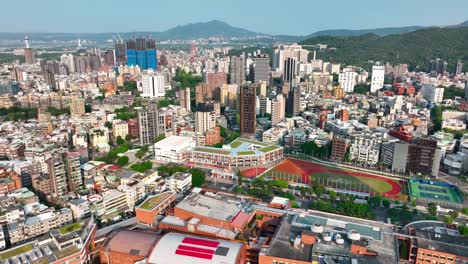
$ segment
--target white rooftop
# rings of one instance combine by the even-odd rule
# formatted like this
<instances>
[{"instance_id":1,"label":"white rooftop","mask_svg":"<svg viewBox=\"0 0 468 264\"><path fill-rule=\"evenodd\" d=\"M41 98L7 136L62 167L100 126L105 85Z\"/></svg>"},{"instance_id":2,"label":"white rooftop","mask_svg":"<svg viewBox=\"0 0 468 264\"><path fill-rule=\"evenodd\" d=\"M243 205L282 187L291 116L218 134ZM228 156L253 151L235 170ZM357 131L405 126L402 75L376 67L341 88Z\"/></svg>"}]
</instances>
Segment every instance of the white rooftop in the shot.
<instances>
[{"instance_id":1,"label":"white rooftop","mask_svg":"<svg viewBox=\"0 0 468 264\"><path fill-rule=\"evenodd\" d=\"M207 238L176 233L168 233L160 239L151 253L148 258L148 264L172 264L179 263L202 264L237 264L241 254L242 243Z\"/></svg>"}]
</instances>

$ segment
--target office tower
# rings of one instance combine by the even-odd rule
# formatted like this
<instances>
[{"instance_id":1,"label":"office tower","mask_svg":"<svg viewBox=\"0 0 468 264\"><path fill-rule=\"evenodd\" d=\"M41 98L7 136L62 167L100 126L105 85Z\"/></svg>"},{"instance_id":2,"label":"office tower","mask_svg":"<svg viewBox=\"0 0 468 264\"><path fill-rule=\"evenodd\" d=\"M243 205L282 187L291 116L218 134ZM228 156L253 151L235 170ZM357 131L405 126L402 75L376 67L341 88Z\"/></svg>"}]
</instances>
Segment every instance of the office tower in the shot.
<instances>
[{"instance_id":1,"label":"office tower","mask_svg":"<svg viewBox=\"0 0 468 264\"><path fill-rule=\"evenodd\" d=\"M128 40L127 43L127 53L126 51L127 59L127 66L139 66L142 70L148 69L152 69L157 70L157 53L154 40L150 39L151 38L146 39L141 37L137 37L139 38Z\"/></svg>"},{"instance_id":2,"label":"office tower","mask_svg":"<svg viewBox=\"0 0 468 264\"><path fill-rule=\"evenodd\" d=\"M86 56L83 54L81 54L80 57L77 58L75 62L76 62L76 72L81 73L86 73L90 71L91 69L90 61L88 56Z\"/></svg>"},{"instance_id":3,"label":"office tower","mask_svg":"<svg viewBox=\"0 0 468 264\"><path fill-rule=\"evenodd\" d=\"M199 83L195 88L196 92L195 99L196 106L197 105L200 103L204 103L205 101L208 97L208 85L205 83Z\"/></svg>"},{"instance_id":4,"label":"office tower","mask_svg":"<svg viewBox=\"0 0 468 264\"><path fill-rule=\"evenodd\" d=\"M406 167L406 171L410 173L416 174L420 173L424 175L433 176L437 176L441 157L440 149L437 148L437 140L425 138L419 138L417 141L409 145L408 150L408 154Z\"/></svg>"},{"instance_id":5,"label":"office tower","mask_svg":"<svg viewBox=\"0 0 468 264\"><path fill-rule=\"evenodd\" d=\"M75 192L79 190L83 184L82 175L81 177L80 160L80 156L79 152L68 152L65 156L65 169L68 181L68 190Z\"/></svg>"},{"instance_id":6,"label":"office tower","mask_svg":"<svg viewBox=\"0 0 468 264\"><path fill-rule=\"evenodd\" d=\"M267 82L265 81L261 81L260 84L260 88L259 95L265 97L266 97L267 91Z\"/></svg>"},{"instance_id":7,"label":"office tower","mask_svg":"<svg viewBox=\"0 0 468 264\"><path fill-rule=\"evenodd\" d=\"M29 45L29 37L27 36L26 35L24 40L25 42L24 54L26 63L28 64L32 64L36 62L35 57L34 51Z\"/></svg>"},{"instance_id":8,"label":"office tower","mask_svg":"<svg viewBox=\"0 0 468 264\"><path fill-rule=\"evenodd\" d=\"M253 77L251 80L254 82L260 82L262 81L269 82L269 70L270 72L269 61L270 61L268 55L264 54L259 55L253 59Z\"/></svg>"},{"instance_id":9,"label":"office tower","mask_svg":"<svg viewBox=\"0 0 468 264\"><path fill-rule=\"evenodd\" d=\"M180 101L180 105L189 111L191 111L191 103L190 92L190 88L188 87L184 88L186 89L182 88L180 89L179 94Z\"/></svg>"},{"instance_id":10,"label":"office tower","mask_svg":"<svg viewBox=\"0 0 468 264\"><path fill-rule=\"evenodd\" d=\"M308 51L304 49L302 49L302 46L295 44L291 44L293 45L283 45L275 49L273 56L273 70L280 73L284 73L284 61L289 58L294 58L297 62L306 63L308 59Z\"/></svg>"},{"instance_id":11,"label":"office tower","mask_svg":"<svg viewBox=\"0 0 468 264\"><path fill-rule=\"evenodd\" d=\"M459 59L456 66L456 70L455 75L457 76L461 75L461 74L463 71L463 67L464 65L462 61L460 60Z\"/></svg>"},{"instance_id":12,"label":"office tower","mask_svg":"<svg viewBox=\"0 0 468 264\"><path fill-rule=\"evenodd\" d=\"M83 98L76 96L72 96L70 103L70 114L72 118L77 117L79 117L85 114L85 101Z\"/></svg>"},{"instance_id":13,"label":"office tower","mask_svg":"<svg viewBox=\"0 0 468 264\"><path fill-rule=\"evenodd\" d=\"M43 73L44 75L44 77L47 84L51 90L55 90L56 88L56 83L54 73L49 70L47 70Z\"/></svg>"},{"instance_id":14,"label":"office tower","mask_svg":"<svg viewBox=\"0 0 468 264\"><path fill-rule=\"evenodd\" d=\"M352 71L343 71L343 72L339 74L339 83L343 89L345 93L352 93L356 84L356 81L357 73Z\"/></svg>"},{"instance_id":15,"label":"office tower","mask_svg":"<svg viewBox=\"0 0 468 264\"><path fill-rule=\"evenodd\" d=\"M256 94L257 84L253 83L255 84L247 85L241 87L240 92L240 131L242 137L255 138L256 126Z\"/></svg>"},{"instance_id":16,"label":"office tower","mask_svg":"<svg viewBox=\"0 0 468 264\"><path fill-rule=\"evenodd\" d=\"M217 87L219 87L224 84L227 84L227 74L224 72L218 72L216 73L207 73L206 76L207 89L206 98L208 98L213 99L214 97L215 91Z\"/></svg>"},{"instance_id":17,"label":"office tower","mask_svg":"<svg viewBox=\"0 0 468 264\"><path fill-rule=\"evenodd\" d=\"M209 111L209 109L200 109L203 111L199 111L195 112L195 132L202 133L204 133L213 128L216 126L216 113L213 111ZM212 106L211 109L213 108Z\"/></svg>"},{"instance_id":18,"label":"office tower","mask_svg":"<svg viewBox=\"0 0 468 264\"><path fill-rule=\"evenodd\" d=\"M244 84L245 80L246 72L246 65L245 58L242 56L232 56L231 58L229 71L230 75L230 84L235 84L240 85Z\"/></svg>"},{"instance_id":19,"label":"office tower","mask_svg":"<svg viewBox=\"0 0 468 264\"><path fill-rule=\"evenodd\" d=\"M159 74L155 74L155 73L151 71L146 74L144 74L143 73L141 82L142 92L141 96L144 97L152 98L157 97L164 97L165 95L165 78L163 75Z\"/></svg>"},{"instance_id":20,"label":"office tower","mask_svg":"<svg viewBox=\"0 0 468 264\"><path fill-rule=\"evenodd\" d=\"M258 99L259 108L259 112L261 115L268 114L272 114L272 101L267 97L261 97L259 98Z\"/></svg>"},{"instance_id":21,"label":"office tower","mask_svg":"<svg viewBox=\"0 0 468 264\"><path fill-rule=\"evenodd\" d=\"M47 162L48 168L48 172L51 179L52 185L52 195L56 198L60 198L67 194L67 186L65 169L63 161L61 157L51 157Z\"/></svg>"},{"instance_id":22,"label":"office tower","mask_svg":"<svg viewBox=\"0 0 468 264\"><path fill-rule=\"evenodd\" d=\"M139 136L141 145L148 145L153 144L155 140L158 136L165 135L165 115L158 110L156 105L150 104L147 109L138 111Z\"/></svg>"},{"instance_id":23,"label":"office tower","mask_svg":"<svg viewBox=\"0 0 468 264\"><path fill-rule=\"evenodd\" d=\"M289 92L288 94L286 108L286 112L292 116L294 117L295 116L299 115L300 109L300 88L298 87L293 87Z\"/></svg>"},{"instance_id":24,"label":"office tower","mask_svg":"<svg viewBox=\"0 0 468 264\"><path fill-rule=\"evenodd\" d=\"M438 75L439 74L444 76L447 70L448 63L439 59L434 59L436 60L431 60L429 67L431 73L434 74Z\"/></svg>"},{"instance_id":25,"label":"office tower","mask_svg":"<svg viewBox=\"0 0 468 264\"><path fill-rule=\"evenodd\" d=\"M426 100L435 104L440 103L443 101L444 87L437 87L433 84L423 84L421 90L422 97Z\"/></svg>"},{"instance_id":26,"label":"office tower","mask_svg":"<svg viewBox=\"0 0 468 264\"><path fill-rule=\"evenodd\" d=\"M276 96L276 98L271 101L271 109L272 121L272 125L275 125L280 122L284 120L285 116L285 99L283 95L281 94L280 94Z\"/></svg>"},{"instance_id":27,"label":"office tower","mask_svg":"<svg viewBox=\"0 0 468 264\"><path fill-rule=\"evenodd\" d=\"M370 92L373 93L383 88L385 77L385 66L381 65L378 63L379 64L373 66L372 69L372 76Z\"/></svg>"},{"instance_id":28,"label":"office tower","mask_svg":"<svg viewBox=\"0 0 468 264\"><path fill-rule=\"evenodd\" d=\"M284 67L283 82L287 81L288 82L293 86L295 81L296 71L297 62L295 58L287 58L284 62Z\"/></svg>"}]
</instances>

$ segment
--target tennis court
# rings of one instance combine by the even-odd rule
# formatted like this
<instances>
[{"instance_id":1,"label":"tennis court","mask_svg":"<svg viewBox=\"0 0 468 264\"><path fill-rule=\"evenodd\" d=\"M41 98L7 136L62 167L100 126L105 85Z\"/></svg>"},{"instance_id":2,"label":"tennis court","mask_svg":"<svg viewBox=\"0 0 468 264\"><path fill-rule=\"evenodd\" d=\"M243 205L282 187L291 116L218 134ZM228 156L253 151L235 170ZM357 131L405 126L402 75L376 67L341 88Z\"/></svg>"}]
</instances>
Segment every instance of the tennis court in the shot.
<instances>
[{"instance_id":1,"label":"tennis court","mask_svg":"<svg viewBox=\"0 0 468 264\"><path fill-rule=\"evenodd\" d=\"M421 180L414 179L410 181L410 186L411 196L417 199L421 199L430 200L437 202L457 204L463 204L463 198L457 187L455 186L443 183Z\"/></svg>"}]
</instances>

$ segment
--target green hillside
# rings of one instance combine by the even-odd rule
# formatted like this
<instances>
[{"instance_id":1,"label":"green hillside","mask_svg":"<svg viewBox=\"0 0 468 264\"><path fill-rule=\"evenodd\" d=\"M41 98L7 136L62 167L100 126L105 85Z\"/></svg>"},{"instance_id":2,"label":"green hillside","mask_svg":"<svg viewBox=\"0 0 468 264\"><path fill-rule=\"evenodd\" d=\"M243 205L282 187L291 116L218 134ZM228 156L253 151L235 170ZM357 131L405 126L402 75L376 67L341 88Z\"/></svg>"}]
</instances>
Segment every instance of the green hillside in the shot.
<instances>
[{"instance_id":1,"label":"green hillside","mask_svg":"<svg viewBox=\"0 0 468 264\"><path fill-rule=\"evenodd\" d=\"M459 28L435 28L425 29L409 33L379 37L373 34L368 34L360 36L343 37L321 36L308 39L301 42L302 45L327 44L337 50L326 50L318 52L318 58L328 61L333 61L360 66L367 68L371 65L370 61L377 61L394 63L406 63L410 65L410 70L418 67L422 70L427 70L430 60L434 58L439 58L445 60L449 63L449 71L453 72L457 61L461 60L465 62L464 70L468 72L468 27L461 27Z\"/></svg>"}]
</instances>

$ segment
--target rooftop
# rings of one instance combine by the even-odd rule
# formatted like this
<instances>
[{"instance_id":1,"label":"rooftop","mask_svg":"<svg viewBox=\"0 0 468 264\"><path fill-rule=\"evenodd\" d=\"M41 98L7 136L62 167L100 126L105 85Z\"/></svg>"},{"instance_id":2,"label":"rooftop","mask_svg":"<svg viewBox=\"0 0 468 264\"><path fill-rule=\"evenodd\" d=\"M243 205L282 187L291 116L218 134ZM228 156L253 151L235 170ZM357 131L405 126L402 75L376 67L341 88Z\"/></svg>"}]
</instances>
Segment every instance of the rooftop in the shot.
<instances>
[{"instance_id":1,"label":"rooftop","mask_svg":"<svg viewBox=\"0 0 468 264\"><path fill-rule=\"evenodd\" d=\"M203 152L217 154L227 155L234 156L239 155L237 156L252 155L258 155L266 153L281 148L281 147L274 144L240 138L238 138L231 143L225 146L224 144L222 148L209 147L205 146L206 147L197 147L193 150L200 152Z\"/></svg>"},{"instance_id":2,"label":"rooftop","mask_svg":"<svg viewBox=\"0 0 468 264\"><path fill-rule=\"evenodd\" d=\"M154 208L169 197L174 194L173 192L169 191L149 197L140 205L137 207L140 209L148 210L152 210Z\"/></svg>"},{"instance_id":3,"label":"rooftop","mask_svg":"<svg viewBox=\"0 0 468 264\"><path fill-rule=\"evenodd\" d=\"M112 234L110 238L107 242L106 246L109 251L124 253L135 255L144 256L148 256L155 243L159 240L160 236L156 235L153 233L141 231L133 230L119 230Z\"/></svg>"}]
</instances>

